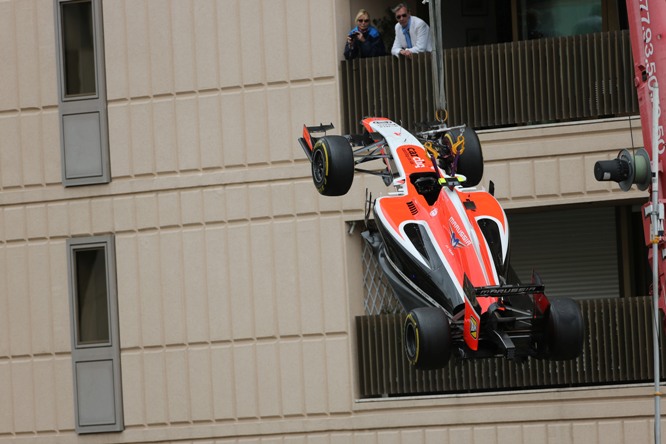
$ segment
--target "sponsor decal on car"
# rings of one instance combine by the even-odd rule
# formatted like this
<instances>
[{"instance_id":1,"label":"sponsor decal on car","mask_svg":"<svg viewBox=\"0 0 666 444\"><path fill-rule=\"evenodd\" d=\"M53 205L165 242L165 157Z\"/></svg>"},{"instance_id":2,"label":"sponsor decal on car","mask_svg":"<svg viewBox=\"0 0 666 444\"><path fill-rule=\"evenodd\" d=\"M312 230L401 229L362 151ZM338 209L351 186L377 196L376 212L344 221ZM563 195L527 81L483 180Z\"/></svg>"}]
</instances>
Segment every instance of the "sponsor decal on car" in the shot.
<instances>
[{"instance_id":1,"label":"sponsor decal on car","mask_svg":"<svg viewBox=\"0 0 666 444\"><path fill-rule=\"evenodd\" d=\"M414 168L426 168L426 160L420 156L418 152L415 147L408 146L401 148L404 158L408 160L410 164L414 166Z\"/></svg>"},{"instance_id":2,"label":"sponsor decal on car","mask_svg":"<svg viewBox=\"0 0 666 444\"><path fill-rule=\"evenodd\" d=\"M471 245L471 240L454 219L451 216L449 219L450 226L451 240L451 245L455 248L459 248L466 247Z\"/></svg>"},{"instance_id":3,"label":"sponsor decal on car","mask_svg":"<svg viewBox=\"0 0 666 444\"><path fill-rule=\"evenodd\" d=\"M386 120L379 120L377 121L373 121L372 124L373 126L381 128L394 128L399 126L394 122Z\"/></svg>"},{"instance_id":4,"label":"sponsor decal on car","mask_svg":"<svg viewBox=\"0 0 666 444\"><path fill-rule=\"evenodd\" d=\"M473 339L478 339L478 328L477 321L474 317L470 317L470 334Z\"/></svg>"}]
</instances>

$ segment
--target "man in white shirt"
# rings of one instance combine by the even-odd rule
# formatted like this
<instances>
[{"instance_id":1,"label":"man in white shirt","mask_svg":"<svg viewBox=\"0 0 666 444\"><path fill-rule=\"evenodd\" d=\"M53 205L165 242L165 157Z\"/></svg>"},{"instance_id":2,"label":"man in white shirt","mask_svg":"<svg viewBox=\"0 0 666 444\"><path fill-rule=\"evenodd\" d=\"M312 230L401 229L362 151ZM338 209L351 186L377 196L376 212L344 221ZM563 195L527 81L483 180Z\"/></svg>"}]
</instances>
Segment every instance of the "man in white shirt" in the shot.
<instances>
[{"instance_id":1,"label":"man in white shirt","mask_svg":"<svg viewBox=\"0 0 666 444\"><path fill-rule=\"evenodd\" d=\"M411 15L409 9L403 2L392 9L398 22L395 27L395 38L391 53L397 57L401 55L409 57L413 54L432 51L432 47L429 29L427 23L415 16Z\"/></svg>"}]
</instances>

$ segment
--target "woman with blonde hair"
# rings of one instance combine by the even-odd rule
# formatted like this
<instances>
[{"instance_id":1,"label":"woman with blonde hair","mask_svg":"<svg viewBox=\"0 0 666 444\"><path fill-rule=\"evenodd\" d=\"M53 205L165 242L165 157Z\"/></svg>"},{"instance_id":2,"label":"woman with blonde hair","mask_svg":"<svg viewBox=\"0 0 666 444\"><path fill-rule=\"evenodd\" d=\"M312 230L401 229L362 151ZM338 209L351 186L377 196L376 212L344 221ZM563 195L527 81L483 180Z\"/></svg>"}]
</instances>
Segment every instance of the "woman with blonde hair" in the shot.
<instances>
[{"instance_id":1,"label":"woman with blonde hair","mask_svg":"<svg viewBox=\"0 0 666 444\"><path fill-rule=\"evenodd\" d=\"M344 52L344 57L348 60L360 57L361 58L381 56L386 55L385 47L379 32L375 27L370 25L370 17L368 12L364 9L360 9L356 15L355 21L357 25L348 34Z\"/></svg>"}]
</instances>

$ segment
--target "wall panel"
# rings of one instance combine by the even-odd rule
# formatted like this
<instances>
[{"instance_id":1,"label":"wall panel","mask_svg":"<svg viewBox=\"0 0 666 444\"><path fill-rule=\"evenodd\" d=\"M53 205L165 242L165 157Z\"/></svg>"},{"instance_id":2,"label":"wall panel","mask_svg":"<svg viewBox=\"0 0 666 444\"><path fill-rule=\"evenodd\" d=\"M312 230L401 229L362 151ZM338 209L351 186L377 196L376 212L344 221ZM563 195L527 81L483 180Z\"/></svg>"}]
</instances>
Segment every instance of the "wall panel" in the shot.
<instances>
[{"instance_id":1,"label":"wall panel","mask_svg":"<svg viewBox=\"0 0 666 444\"><path fill-rule=\"evenodd\" d=\"M314 218L297 220L297 227L296 242L298 250L297 256L298 272L298 290L300 298L300 304L298 308L301 318L302 334L320 334L324 320L321 278L322 271L319 261L321 245L319 241L321 237L318 220Z\"/></svg>"},{"instance_id":2,"label":"wall panel","mask_svg":"<svg viewBox=\"0 0 666 444\"><path fill-rule=\"evenodd\" d=\"M44 271L49 269L50 263L49 244L45 242L37 242L28 245L27 254L29 282L27 294L13 296L29 300L30 308L30 324L22 326L31 330L31 351L32 355L49 354L53 349L53 315L52 304L61 302L52 299L50 291L51 286L50 275Z\"/></svg>"},{"instance_id":3,"label":"wall panel","mask_svg":"<svg viewBox=\"0 0 666 444\"><path fill-rule=\"evenodd\" d=\"M263 22L263 3L259 0L246 0L239 3L238 19L239 27L238 34L230 41L226 44L238 44L241 51L239 59L242 67L243 82L247 85L251 85L260 84L265 82L265 70L263 53L266 49L263 46L263 28L256 25Z\"/></svg>"},{"instance_id":4,"label":"wall panel","mask_svg":"<svg viewBox=\"0 0 666 444\"><path fill-rule=\"evenodd\" d=\"M16 41L18 37L16 30L15 12L16 2L0 2L0 41L4 42L0 47L0 59L4 61L0 66L0 78L2 78L4 84L12 87L0 88L0 110L19 109L19 100L18 73L16 68L18 64L17 49Z\"/></svg>"},{"instance_id":5,"label":"wall panel","mask_svg":"<svg viewBox=\"0 0 666 444\"><path fill-rule=\"evenodd\" d=\"M42 185L44 182L44 174L43 148L42 144L43 136L42 124L43 118L43 113L31 111L23 114L20 120L20 142L22 158L21 160L22 170L22 180L24 185Z\"/></svg>"},{"instance_id":6,"label":"wall panel","mask_svg":"<svg viewBox=\"0 0 666 444\"><path fill-rule=\"evenodd\" d=\"M0 186L3 188L10 188L20 186L22 179L22 161L20 131L20 121L18 115L8 114L10 115L0 115L0 132L3 136L0 140Z\"/></svg>"},{"instance_id":7,"label":"wall panel","mask_svg":"<svg viewBox=\"0 0 666 444\"><path fill-rule=\"evenodd\" d=\"M298 253L296 233L296 224L291 220L280 220L272 224L272 232L274 247L272 254L274 267L277 305L276 303L278 333L282 336L291 336L301 334L301 318L299 310L301 295L299 291L299 280Z\"/></svg>"},{"instance_id":8,"label":"wall panel","mask_svg":"<svg viewBox=\"0 0 666 444\"><path fill-rule=\"evenodd\" d=\"M188 369L188 351L182 348L172 348L166 350L165 355L166 381L166 391L168 418L170 424L174 424L186 422L190 422L192 405L191 400L191 391L189 374Z\"/></svg>"},{"instance_id":9,"label":"wall panel","mask_svg":"<svg viewBox=\"0 0 666 444\"><path fill-rule=\"evenodd\" d=\"M58 408L56 392L56 382L53 356L46 358L40 358L34 361L33 372L35 396L35 405L34 409L35 421L35 430L53 431L58 430L56 419L56 412Z\"/></svg>"},{"instance_id":10,"label":"wall panel","mask_svg":"<svg viewBox=\"0 0 666 444\"><path fill-rule=\"evenodd\" d=\"M183 252L181 257L183 273L182 280L184 300L184 305L183 309L186 317L187 343L204 343L210 341L210 333L208 316L209 310L206 289L207 284L206 277L205 233L202 229L198 228L183 230L182 235Z\"/></svg>"},{"instance_id":11,"label":"wall panel","mask_svg":"<svg viewBox=\"0 0 666 444\"><path fill-rule=\"evenodd\" d=\"M267 94L265 89L255 90L254 89L245 91L243 108L244 114L243 116L245 133L245 146L247 162L250 165L267 162L269 158L270 138L268 131L268 116L266 112L266 98Z\"/></svg>"},{"instance_id":12,"label":"wall panel","mask_svg":"<svg viewBox=\"0 0 666 444\"><path fill-rule=\"evenodd\" d=\"M212 374L211 369L211 351L209 346L204 347L198 346L195 348L190 348L187 353L188 369L189 396L191 408L190 417L193 422L200 421L209 422L213 419L212 378L217 376Z\"/></svg>"},{"instance_id":13,"label":"wall panel","mask_svg":"<svg viewBox=\"0 0 666 444\"><path fill-rule=\"evenodd\" d=\"M212 380L213 418L217 420L232 418L236 417L237 406L234 373L234 356L232 347L228 345L215 345L211 347L211 372L214 376Z\"/></svg>"},{"instance_id":14,"label":"wall panel","mask_svg":"<svg viewBox=\"0 0 666 444\"><path fill-rule=\"evenodd\" d=\"M112 181L117 181L122 178L129 177L133 174L132 165L133 154L131 149L133 136L132 129L131 116L132 108L128 102L110 102L107 108L108 112L109 140L110 151L109 154L111 167ZM165 125L165 132L170 127ZM155 105L155 113L159 110ZM109 81L106 86L113 82Z\"/></svg>"},{"instance_id":15,"label":"wall panel","mask_svg":"<svg viewBox=\"0 0 666 444\"><path fill-rule=\"evenodd\" d=\"M138 237L138 254L137 258L138 266L138 288L139 292L136 296L141 305L140 310L140 324L143 346L155 346L163 344L165 340L164 331L163 298L161 290L161 265L158 259L160 255L160 238L157 233L148 233ZM123 296L119 294L120 303L122 307ZM119 252L117 257L122 257Z\"/></svg>"},{"instance_id":16,"label":"wall panel","mask_svg":"<svg viewBox=\"0 0 666 444\"><path fill-rule=\"evenodd\" d=\"M0 440L2 440L4 435L12 433L14 429L13 425L15 405L11 402L2 402L0 405ZM7 400L11 400L12 386L12 382L13 382L11 373L12 367L11 363L7 360L0 360L0 392L6 394ZM7 356L7 353L0 349L0 351L3 356Z\"/></svg>"},{"instance_id":17,"label":"wall panel","mask_svg":"<svg viewBox=\"0 0 666 444\"><path fill-rule=\"evenodd\" d=\"M234 397L236 408L236 418L241 419L250 419L259 417L258 400L259 399L257 374L259 370L257 364L255 345L254 343L243 343L233 347L233 353Z\"/></svg>"},{"instance_id":18,"label":"wall panel","mask_svg":"<svg viewBox=\"0 0 666 444\"><path fill-rule=\"evenodd\" d=\"M140 391L143 395L143 404L145 411L145 422L148 424L169 424L169 419L166 360L164 350L159 349L157 350L147 350L142 353L142 366L143 368L142 381L144 385Z\"/></svg>"},{"instance_id":19,"label":"wall panel","mask_svg":"<svg viewBox=\"0 0 666 444\"><path fill-rule=\"evenodd\" d=\"M216 21L216 4L214 0L193 1L193 24L194 46L195 48L193 52L196 63L194 67L197 88L201 90L217 88L219 84L218 62L217 57L218 51L216 38L218 25Z\"/></svg>"},{"instance_id":20,"label":"wall panel","mask_svg":"<svg viewBox=\"0 0 666 444\"><path fill-rule=\"evenodd\" d=\"M271 49L264 52L264 63L266 70L266 81L270 83L285 82L289 80L289 65L284 61L288 59L289 49L287 41L288 30L293 22L290 16L288 16L285 4L285 0L276 0L262 3L261 26L263 33L262 47Z\"/></svg>"},{"instance_id":21,"label":"wall panel","mask_svg":"<svg viewBox=\"0 0 666 444\"><path fill-rule=\"evenodd\" d=\"M121 357L122 369L123 399L123 407L125 419L125 423L126 427L141 426L146 422L144 412L146 407L144 402L143 383L142 385L144 360L142 355L136 351L124 352ZM123 326L122 322L123 314L121 311L119 317L121 322L120 327L121 333L123 330ZM119 295L122 291L119 286ZM120 268L117 272L121 273ZM125 342L123 337L123 344Z\"/></svg>"},{"instance_id":22,"label":"wall panel","mask_svg":"<svg viewBox=\"0 0 666 444\"><path fill-rule=\"evenodd\" d=\"M114 23L110 23L105 18L105 28L125 28L125 37L116 41L105 39L105 50L122 58L127 58L120 63L127 68L128 76L128 97L146 97L152 94L151 75L152 71L151 66L153 61L147 54L162 55L158 48L154 52L151 47L149 35L152 28L150 21L158 17L168 19L168 14L154 15L148 10L147 5L153 3L146 0L135 0L129 1L125 0L117 2L107 2L104 6L104 15L109 8L122 8L124 14L114 16L121 21ZM112 90L108 90L108 97L110 102L120 94ZM156 64L155 75L162 75L162 73L169 73L169 69L156 70L160 66ZM168 26L168 22L160 21L156 26ZM171 54L171 47L166 47L165 53ZM114 48L114 46L124 44L123 48ZM164 1L158 6L164 9ZM169 43L168 37L161 42ZM113 87L113 82L108 85Z\"/></svg>"},{"instance_id":23,"label":"wall panel","mask_svg":"<svg viewBox=\"0 0 666 444\"><path fill-rule=\"evenodd\" d=\"M268 338L277 336L278 332L276 317L276 306L282 302L277 299L274 281L275 274L274 269L274 259L270 252L274 250L271 223L261 223L253 223L250 230L251 281L249 283L251 288L255 323L255 338Z\"/></svg>"},{"instance_id":24,"label":"wall panel","mask_svg":"<svg viewBox=\"0 0 666 444\"><path fill-rule=\"evenodd\" d=\"M176 135L179 171L199 170L201 163L201 155L199 147L198 132L198 122L199 118L197 101L200 99L196 96L186 95L176 96L175 105L175 131ZM154 129L159 132L159 127Z\"/></svg>"},{"instance_id":25,"label":"wall panel","mask_svg":"<svg viewBox=\"0 0 666 444\"><path fill-rule=\"evenodd\" d=\"M232 337L232 321L233 315L231 311L231 289L229 275L229 263L231 259L228 255L227 226L209 227L205 232L206 247L205 252L208 313L207 319L210 329L210 335L211 341L229 341Z\"/></svg>"},{"instance_id":26,"label":"wall panel","mask_svg":"<svg viewBox=\"0 0 666 444\"><path fill-rule=\"evenodd\" d=\"M195 33L193 11L193 0L172 0L163 5L170 9L172 28L172 37L169 43L173 52L174 76L174 88L176 92L185 91L192 91L197 90L195 70L197 66L195 55L194 37Z\"/></svg>"},{"instance_id":27,"label":"wall panel","mask_svg":"<svg viewBox=\"0 0 666 444\"><path fill-rule=\"evenodd\" d=\"M263 418L278 417L282 415L281 400L280 374L282 370L279 365L278 346L278 341L268 341L259 343L256 348L257 362L257 390L259 394L258 399L258 410L259 416Z\"/></svg>"},{"instance_id":28,"label":"wall panel","mask_svg":"<svg viewBox=\"0 0 666 444\"><path fill-rule=\"evenodd\" d=\"M286 14L292 23L299 24L299 26L291 26L287 28L287 36L288 58L286 64L289 70L289 79L294 80L313 79L313 54L311 48L312 43L310 37L315 30L310 13L311 2L307 0L285 0Z\"/></svg>"},{"instance_id":29,"label":"wall panel","mask_svg":"<svg viewBox=\"0 0 666 444\"><path fill-rule=\"evenodd\" d=\"M116 266L118 275L125 277L117 282L118 291L119 327L122 334L122 345L126 348L134 348L142 345L141 336L141 301L139 289L139 282L137 242L136 236L132 235L124 235L116 237L116 255L123 260L118 260Z\"/></svg>"},{"instance_id":30,"label":"wall panel","mask_svg":"<svg viewBox=\"0 0 666 444\"><path fill-rule=\"evenodd\" d=\"M325 340L320 337L309 337L302 341L303 365L303 377L302 382L304 389L305 410L310 415L324 414L328 412L328 389L325 378L327 368L327 364L325 351Z\"/></svg>"},{"instance_id":31,"label":"wall panel","mask_svg":"<svg viewBox=\"0 0 666 444\"><path fill-rule=\"evenodd\" d=\"M16 49L19 55L16 61L16 66L18 73L18 85L21 108L33 108L37 107L42 103L39 85L41 80L39 78L41 69L39 61L39 29L36 20L36 10L37 4L34 0L30 0L16 3L15 16L15 26L22 31L17 33Z\"/></svg>"},{"instance_id":32,"label":"wall panel","mask_svg":"<svg viewBox=\"0 0 666 444\"><path fill-rule=\"evenodd\" d=\"M254 122L245 122L243 118L245 114L244 105L244 98L242 94L236 91L223 92L220 99L221 111L222 144L224 164L226 168L242 166L246 163L247 154L245 133L245 125L252 125Z\"/></svg>"},{"instance_id":33,"label":"wall panel","mask_svg":"<svg viewBox=\"0 0 666 444\"><path fill-rule=\"evenodd\" d=\"M287 417L301 415L305 408L305 390L302 383L303 379L303 355L302 342L298 339L288 339L280 341L277 352L279 357L279 369L281 401L281 410L283 415Z\"/></svg>"},{"instance_id":34,"label":"wall panel","mask_svg":"<svg viewBox=\"0 0 666 444\"><path fill-rule=\"evenodd\" d=\"M154 138L154 129L151 124L153 111L152 103L145 101L138 101L131 104L129 108L129 115L127 119L129 123L130 139L129 152L131 155L128 160L130 163L130 171L133 176L139 176L154 173L155 167L155 162L153 148L156 144Z\"/></svg>"},{"instance_id":35,"label":"wall panel","mask_svg":"<svg viewBox=\"0 0 666 444\"><path fill-rule=\"evenodd\" d=\"M219 26L217 30L217 43L218 55L217 59L220 73L220 87L226 88L242 84L243 78L242 63L238 62L242 60L242 51L240 43L242 32L241 24L239 19L240 15L240 2L233 0L217 0L216 4L217 10L217 22L226 24L223 26ZM233 60L236 63L228 63Z\"/></svg>"},{"instance_id":36,"label":"wall panel","mask_svg":"<svg viewBox=\"0 0 666 444\"><path fill-rule=\"evenodd\" d=\"M199 143L201 154L200 169L216 168L220 168L224 165L223 158L221 120L220 105L221 97L219 93L212 93L200 94L198 101L198 119L197 126L198 132L197 136Z\"/></svg>"}]
</instances>

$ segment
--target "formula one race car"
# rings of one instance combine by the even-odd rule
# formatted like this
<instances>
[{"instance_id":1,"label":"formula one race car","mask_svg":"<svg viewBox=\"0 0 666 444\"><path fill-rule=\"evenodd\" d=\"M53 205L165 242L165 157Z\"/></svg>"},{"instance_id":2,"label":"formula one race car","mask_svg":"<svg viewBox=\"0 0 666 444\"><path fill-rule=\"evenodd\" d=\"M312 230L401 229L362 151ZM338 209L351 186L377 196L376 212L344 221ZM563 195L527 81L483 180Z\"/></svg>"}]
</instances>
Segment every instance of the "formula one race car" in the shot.
<instances>
[{"instance_id":1,"label":"formula one race car","mask_svg":"<svg viewBox=\"0 0 666 444\"><path fill-rule=\"evenodd\" d=\"M365 240L372 246L383 272L407 314L403 331L403 346L408 359L417 369L433 369L445 366L453 354L459 358L474 358L502 356L519 362L529 357L554 360L572 360L581 354L585 327L580 309L573 300L564 298L549 301L538 275L534 274L530 285L521 285L509 265L509 230L506 215L493 195L492 182L489 192L476 188L483 176L483 158L479 140L474 130L465 126L449 127L442 123L430 124L414 135L389 119L373 117L362 120L363 135L325 135L334 125L305 126L299 141L312 165L312 175L315 186L323 196L342 196L350 189L355 172L371 173L380 177L395 190L383 197L367 199ZM325 133L315 138L312 133Z\"/></svg>"}]
</instances>

